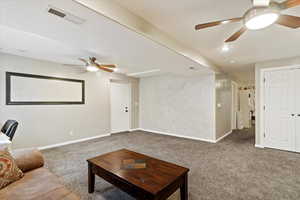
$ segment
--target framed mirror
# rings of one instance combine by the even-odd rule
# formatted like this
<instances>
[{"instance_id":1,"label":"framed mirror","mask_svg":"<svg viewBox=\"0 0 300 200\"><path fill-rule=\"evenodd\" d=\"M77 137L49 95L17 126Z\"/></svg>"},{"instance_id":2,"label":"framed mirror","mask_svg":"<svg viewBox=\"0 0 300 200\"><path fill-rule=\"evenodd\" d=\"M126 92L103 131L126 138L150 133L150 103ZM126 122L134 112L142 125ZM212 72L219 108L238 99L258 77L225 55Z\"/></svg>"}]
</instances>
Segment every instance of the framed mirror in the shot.
<instances>
[{"instance_id":1,"label":"framed mirror","mask_svg":"<svg viewBox=\"0 0 300 200\"><path fill-rule=\"evenodd\" d=\"M6 105L60 105L81 104L85 104L85 81L83 80L72 79L47 76L28 74L11 72L6 72Z\"/></svg>"}]
</instances>

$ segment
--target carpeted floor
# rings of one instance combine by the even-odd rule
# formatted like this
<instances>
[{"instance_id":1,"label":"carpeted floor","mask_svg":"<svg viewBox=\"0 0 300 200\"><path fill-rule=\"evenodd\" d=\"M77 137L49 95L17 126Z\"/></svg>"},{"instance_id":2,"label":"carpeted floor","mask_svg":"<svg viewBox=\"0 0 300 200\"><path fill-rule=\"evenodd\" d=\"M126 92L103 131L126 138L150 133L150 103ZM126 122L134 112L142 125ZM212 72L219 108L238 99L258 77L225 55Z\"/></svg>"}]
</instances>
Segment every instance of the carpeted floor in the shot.
<instances>
[{"instance_id":1,"label":"carpeted floor","mask_svg":"<svg viewBox=\"0 0 300 200\"><path fill-rule=\"evenodd\" d=\"M189 179L189 200L300 200L300 154L286 152L268 149L260 149L254 148L254 130L236 131L218 144L212 144L203 142L147 133L138 131L130 133L119 134L108 137L48 150L43 152L46 159L46 166L53 172L60 177L62 182L73 191L81 196L83 200L132 200L132 198L112 186L99 178L96 178L96 190L94 194L87 194L87 166L86 159L92 157L105 153L120 149L125 148L152 156L190 168ZM177 200L179 195L175 194L170 199Z\"/></svg>"}]
</instances>

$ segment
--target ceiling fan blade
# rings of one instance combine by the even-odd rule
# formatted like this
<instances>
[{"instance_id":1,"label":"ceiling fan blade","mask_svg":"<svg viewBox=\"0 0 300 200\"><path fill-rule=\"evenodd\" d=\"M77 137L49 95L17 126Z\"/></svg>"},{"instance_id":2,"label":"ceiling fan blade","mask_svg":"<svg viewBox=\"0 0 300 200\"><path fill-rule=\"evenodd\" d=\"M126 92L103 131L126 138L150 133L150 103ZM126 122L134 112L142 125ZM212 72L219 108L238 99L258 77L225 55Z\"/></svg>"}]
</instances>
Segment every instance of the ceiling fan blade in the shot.
<instances>
[{"instance_id":1,"label":"ceiling fan blade","mask_svg":"<svg viewBox=\"0 0 300 200\"><path fill-rule=\"evenodd\" d=\"M270 0L251 0L253 1L253 5L256 7L267 6L269 6L270 2Z\"/></svg>"},{"instance_id":2,"label":"ceiling fan blade","mask_svg":"<svg viewBox=\"0 0 300 200\"><path fill-rule=\"evenodd\" d=\"M287 0L279 4L282 9L287 9L298 6L300 5L300 0Z\"/></svg>"},{"instance_id":3,"label":"ceiling fan blade","mask_svg":"<svg viewBox=\"0 0 300 200\"><path fill-rule=\"evenodd\" d=\"M207 23L201 24L196 25L195 28L197 30L206 28L216 26L221 24L225 24L234 22L238 22L242 20L244 18L239 17L241 18L235 18L224 20Z\"/></svg>"},{"instance_id":4,"label":"ceiling fan blade","mask_svg":"<svg viewBox=\"0 0 300 200\"><path fill-rule=\"evenodd\" d=\"M240 30L233 34L230 38L225 41L226 43L235 41L236 40L248 29L246 27L242 27Z\"/></svg>"},{"instance_id":5,"label":"ceiling fan blade","mask_svg":"<svg viewBox=\"0 0 300 200\"><path fill-rule=\"evenodd\" d=\"M99 63L93 62L94 65L98 67L98 68L107 72L111 72L110 73L114 72L114 70L104 67L103 66L98 64Z\"/></svg>"},{"instance_id":6,"label":"ceiling fan blade","mask_svg":"<svg viewBox=\"0 0 300 200\"><path fill-rule=\"evenodd\" d=\"M288 15L281 15L278 20L277 23L277 24L291 28L294 28L295 29L300 27L300 17Z\"/></svg>"},{"instance_id":7,"label":"ceiling fan blade","mask_svg":"<svg viewBox=\"0 0 300 200\"><path fill-rule=\"evenodd\" d=\"M116 68L116 66L114 65L100 65L101 67L110 68Z\"/></svg>"},{"instance_id":8,"label":"ceiling fan blade","mask_svg":"<svg viewBox=\"0 0 300 200\"><path fill-rule=\"evenodd\" d=\"M116 66L112 64L106 64L108 65L104 64L99 64L96 59L92 61L94 63L100 66L107 68L116 68Z\"/></svg>"},{"instance_id":9,"label":"ceiling fan blade","mask_svg":"<svg viewBox=\"0 0 300 200\"><path fill-rule=\"evenodd\" d=\"M115 71L111 69L109 69L101 66L97 66L100 67L98 68L107 72L110 72L111 73Z\"/></svg>"},{"instance_id":10,"label":"ceiling fan blade","mask_svg":"<svg viewBox=\"0 0 300 200\"><path fill-rule=\"evenodd\" d=\"M89 64L85 59L81 58L78 59L83 62L84 62L87 67Z\"/></svg>"}]
</instances>

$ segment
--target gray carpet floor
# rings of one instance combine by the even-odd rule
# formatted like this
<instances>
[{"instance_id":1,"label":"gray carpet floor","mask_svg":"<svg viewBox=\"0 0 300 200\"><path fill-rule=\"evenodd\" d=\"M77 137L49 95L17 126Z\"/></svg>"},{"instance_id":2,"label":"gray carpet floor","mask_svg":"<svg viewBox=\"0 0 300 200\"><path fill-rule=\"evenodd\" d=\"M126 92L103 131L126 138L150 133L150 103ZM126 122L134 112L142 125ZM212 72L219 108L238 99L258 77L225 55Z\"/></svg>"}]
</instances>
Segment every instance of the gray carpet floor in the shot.
<instances>
[{"instance_id":1,"label":"gray carpet floor","mask_svg":"<svg viewBox=\"0 0 300 200\"><path fill-rule=\"evenodd\" d=\"M133 200L128 195L117 189L99 178L96 178L96 190L94 194L87 194L87 164L86 159L102 154L123 148L125 148L142 153L187 167L191 169L189 176L189 200L300 200L300 154L293 153L269 149L260 149L254 148L254 130L235 131L228 137L216 144L212 144L204 142L159 135L137 131L137 132L118 134L112 136L44 151L46 166L55 174L60 177L61 181L70 189L81 196L83 200ZM175 200L179 199L178 193L173 195L170 199Z\"/></svg>"}]
</instances>

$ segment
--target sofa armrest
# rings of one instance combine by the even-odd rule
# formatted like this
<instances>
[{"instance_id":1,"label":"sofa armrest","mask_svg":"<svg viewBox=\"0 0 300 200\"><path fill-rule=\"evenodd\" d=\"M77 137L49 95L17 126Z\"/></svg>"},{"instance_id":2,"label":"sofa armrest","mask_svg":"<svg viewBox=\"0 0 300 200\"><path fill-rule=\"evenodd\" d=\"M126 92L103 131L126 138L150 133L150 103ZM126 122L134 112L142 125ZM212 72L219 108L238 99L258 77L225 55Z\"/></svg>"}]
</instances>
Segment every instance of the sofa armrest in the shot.
<instances>
[{"instance_id":1,"label":"sofa armrest","mask_svg":"<svg viewBox=\"0 0 300 200\"><path fill-rule=\"evenodd\" d=\"M35 149L21 149L17 150L13 150L12 153L18 167L24 172L25 172L42 167L44 164L44 159L42 154L39 150Z\"/></svg>"}]
</instances>

